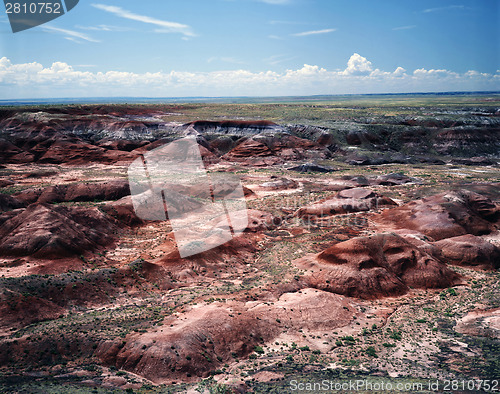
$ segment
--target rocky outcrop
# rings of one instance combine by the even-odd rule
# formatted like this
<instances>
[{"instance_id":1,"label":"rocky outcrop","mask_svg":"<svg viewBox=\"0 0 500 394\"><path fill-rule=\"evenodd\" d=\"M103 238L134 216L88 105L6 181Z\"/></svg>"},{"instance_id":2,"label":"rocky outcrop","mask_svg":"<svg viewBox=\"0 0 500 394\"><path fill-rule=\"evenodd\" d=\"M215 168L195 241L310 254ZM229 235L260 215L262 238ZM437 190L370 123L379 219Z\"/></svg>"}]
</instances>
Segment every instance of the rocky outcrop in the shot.
<instances>
[{"instance_id":1,"label":"rocky outcrop","mask_svg":"<svg viewBox=\"0 0 500 394\"><path fill-rule=\"evenodd\" d=\"M280 224L281 220L273 215L267 212L251 209L247 210L248 220L248 225L245 231L249 232L268 231L273 229Z\"/></svg>"},{"instance_id":2,"label":"rocky outcrop","mask_svg":"<svg viewBox=\"0 0 500 394\"><path fill-rule=\"evenodd\" d=\"M53 206L46 204L33 204L24 210L13 211L5 221L0 217L0 254L7 256L32 256L40 258L58 258L80 254L112 243L119 228L115 222L97 209L78 207Z\"/></svg>"},{"instance_id":3,"label":"rocky outcrop","mask_svg":"<svg viewBox=\"0 0 500 394\"><path fill-rule=\"evenodd\" d=\"M395 202L388 198L380 195L369 189L363 188L352 188L339 191L334 197L324 199L307 206L303 207L296 211L294 215L306 221L318 224L322 222L328 222L330 217L336 215L356 212L367 211L383 206L397 205Z\"/></svg>"},{"instance_id":4,"label":"rocky outcrop","mask_svg":"<svg viewBox=\"0 0 500 394\"><path fill-rule=\"evenodd\" d=\"M251 138L246 140L241 143L227 154L224 158L235 160L242 159L246 159L250 157L265 157L272 156L273 153L267 145L262 141Z\"/></svg>"},{"instance_id":5,"label":"rocky outcrop","mask_svg":"<svg viewBox=\"0 0 500 394\"><path fill-rule=\"evenodd\" d=\"M392 186L405 184L410 183L421 183L421 180L406 175L401 173L392 173L388 174L381 175L376 178L373 183L379 185Z\"/></svg>"},{"instance_id":6,"label":"rocky outcrop","mask_svg":"<svg viewBox=\"0 0 500 394\"><path fill-rule=\"evenodd\" d=\"M100 210L127 226L133 227L138 226L145 224L144 220L137 216L132 200L132 196L126 196L116 201L113 201L101 206Z\"/></svg>"},{"instance_id":7,"label":"rocky outcrop","mask_svg":"<svg viewBox=\"0 0 500 394\"><path fill-rule=\"evenodd\" d=\"M130 194L128 183L125 179L106 182L90 183L79 183L64 185L51 186L41 190L37 199L29 202L48 203L72 202L87 201L96 201L100 200L104 201L117 200ZM38 194L36 190L33 194L33 199ZM26 191L23 199L28 199Z\"/></svg>"},{"instance_id":8,"label":"rocky outcrop","mask_svg":"<svg viewBox=\"0 0 500 394\"><path fill-rule=\"evenodd\" d=\"M272 177L272 180L268 182L264 182L263 184L259 185L259 189L264 190L273 190L275 191L280 190L295 189L299 187L299 183L293 179Z\"/></svg>"},{"instance_id":9,"label":"rocky outcrop","mask_svg":"<svg viewBox=\"0 0 500 394\"><path fill-rule=\"evenodd\" d=\"M24 206L22 202L15 198L9 195L0 193L0 212L20 208Z\"/></svg>"},{"instance_id":10,"label":"rocky outcrop","mask_svg":"<svg viewBox=\"0 0 500 394\"><path fill-rule=\"evenodd\" d=\"M209 134L243 136L255 135L265 133L286 133L286 130L282 127L270 121L244 120L209 121L199 120L184 125L185 128L191 128L203 135Z\"/></svg>"},{"instance_id":11,"label":"rocky outcrop","mask_svg":"<svg viewBox=\"0 0 500 394\"><path fill-rule=\"evenodd\" d=\"M194 306L189 311L178 316L167 317L163 322L162 328L155 328L146 333L129 335L124 341L106 341L97 348L96 355L106 364L130 371L145 377L156 383L170 383L174 381L192 381L199 377L206 377L213 371L237 358L246 357L258 347L275 338L285 330L303 330L325 332L347 325L356 313L350 302L342 296L312 289L306 289L299 293L285 293L271 304L263 304L259 302L228 302Z\"/></svg>"},{"instance_id":12,"label":"rocky outcrop","mask_svg":"<svg viewBox=\"0 0 500 394\"><path fill-rule=\"evenodd\" d=\"M358 165L362 166L367 165L373 165L396 164L412 164L417 162L416 159L411 156L402 154L398 152L394 152L389 154L383 154L377 152L370 154L353 154L349 155L346 159L346 163L353 165Z\"/></svg>"},{"instance_id":13,"label":"rocky outcrop","mask_svg":"<svg viewBox=\"0 0 500 394\"><path fill-rule=\"evenodd\" d=\"M238 162L244 164L258 166L272 165L289 161L316 158L325 158L330 156L330 151L321 145L297 137L284 135L282 136L266 137L261 135L250 138L243 141L221 158L228 161Z\"/></svg>"},{"instance_id":14,"label":"rocky outcrop","mask_svg":"<svg viewBox=\"0 0 500 394\"><path fill-rule=\"evenodd\" d=\"M353 131L355 130L347 132L346 139L347 144L351 145L374 144L381 144L382 140L379 136L374 133L370 131Z\"/></svg>"},{"instance_id":15,"label":"rocky outcrop","mask_svg":"<svg viewBox=\"0 0 500 394\"><path fill-rule=\"evenodd\" d=\"M480 309L471 311L458 321L455 330L459 333L475 336L478 336L497 339L500 334L500 308L493 308L491 309L486 309L482 310Z\"/></svg>"},{"instance_id":16,"label":"rocky outcrop","mask_svg":"<svg viewBox=\"0 0 500 394\"><path fill-rule=\"evenodd\" d=\"M470 157L472 158L467 158L455 159L451 160L451 163L460 165L473 166L494 166L498 164L499 164L499 160L491 159L489 159L485 157Z\"/></svg>"},{"instance_id":17,"label":"rocky outcrop","mask_svg":"<svg viewBox=\"0 0 500 394\"><path fill-rule=\"evenodd\" d=\"M469 234L460 236L444 239L434 244L440 251L443 261L453 265L472 267L491 270L500 268L500 249L491 243L478 236Z\"/></svg>"},{"instance_id":18,"label":"rocky outcrop","mask_svg":"<svg viewBox=\"0 0 500 394\"><path fill-rule=\"evenodd\" d=\"M493 154L497 155L500 151L500 130L497 128L486 128L470 126L462 126L464 127L451 128L440 131L435 138L434 147L439 154L452 155L462 155L466 157L477 156L483 156L487 154Z\"/></svg>"},{"instance_id":19,"label":"rocky outcrop","mask_svg":"<svg viewBox=\"0 0 500 394\"><path fill-rule=\"evenodd\" d=\"M28 294L21 294L4 289L0 293L0 328L25 326L35 322L55 319L65 314L65 309L48 300Z\"/></svg>"},{"instance_id":20,"label":"rocky outcrop","mask_svg":"<svg viewBox=\"0 0 500 394\"><path fill-rule=\"evenodd\" d=\"M44 150L43 154L37 161L38 163L53 164L59 164L63 163L73 165L82 165L93 162L108 164L124 161L132 161L136 156L130 153L116 150L107 150L85 142L76 140L70 141L58 140L51 143L49 147L43 146L41 147L37 146L32 149L37 150Z\"/></svg>"},{"instance_id":21,"label":"rocky outcrop","mask_svg":"<svg viewBox=\"0 0 500 394\"><path fill-rule=\"evenodd\" d=\"M131 152L132 151L148 144L150 142L148 141L125 140L121 139L111 139L109 138L98 141L98 146L108 150L115 150Z\"/></svg>"},{"instance_id":22,"label":"rocky outcrop","mask_svg":"<svg viewBox=\"0 0 500 394\"><path fill-rule=\"evenodd\" d=\"M329 167L322 166L312 163L307 163L289 168L287 170L294 171L301 173L312 173L316 172L323 173L328 173L336 171L336 169Z\"/></svg>"},{"instance_id":23,"label":"rocky outcrop","mask_svg":"<svg viewBox=\"0 0 500 394\"><path fill-rule=\"evenodd\" d=\"M312 287L348 296L369 299L403 295L411 288L445 288L460 283L460 276L446 267L446 265L428 254L420 250L411 243L396 234L377 234L373 236L355 238L337 244L316 255L306 257L295 261L294 264L300 268L306 270L305 281Z\"/></svg>"},{"instance_id":24,"label":"rocky outcrop","mask_svg":"<svg viewBox=\"0 0 500 394\"><path fill-rule=\"evenodd\" d=\"M28 163L33 161L34 157L33 155L16 146L9 141L4 139L0 139L0 152L3 152L0 156L0 163Z\"/></svg>"},{"instance_id":25,"label":"rocky outcrop","mask_svg":"<svg viewBox=\"0 0 500 394\"><path fill-rule=\"evenodd\" d=\"M489 199L475 192L462 190L457 192L444 193L413 201L402 206L384 211L380 216L373 219L383 228L406 229L418 231L437 240L469 234L478 235L488 234L497 229L499 225L499 208Z\"/></svg>"}]
</instances>

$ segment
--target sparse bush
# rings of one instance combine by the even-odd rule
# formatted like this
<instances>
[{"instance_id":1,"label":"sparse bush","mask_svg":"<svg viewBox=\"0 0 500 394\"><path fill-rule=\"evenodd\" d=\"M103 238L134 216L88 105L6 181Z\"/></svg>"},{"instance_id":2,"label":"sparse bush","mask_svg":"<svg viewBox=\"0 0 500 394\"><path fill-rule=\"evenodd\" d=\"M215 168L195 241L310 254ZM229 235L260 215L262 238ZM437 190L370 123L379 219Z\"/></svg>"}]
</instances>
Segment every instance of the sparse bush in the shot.
<instances>
[{"instance_id":1,"label":"sparse bush","mask_svg":"<svg viewBox=\"0 0 500 394\"><path fill-rule=\"evenodd\" d=\"M260 354L264 354L264 349L260 346L256 346L254 350L256 353Z\"/></svg>"},{"instance_id":2,"label":"sparse bush","mask_svg":"<svg viewBox=\"0 0 500 394\"><path fill-rule=\"evenodd\" d=\"M393 330L395 331L390 331L390 335L389 336L391 339L398 340L398 341L402 339L402 335L400 331L397 331Z\"/></svg>"},{"instance_id":3,"label":"sparse bush","mask_svg":"<svg viewBox=\"0 0 500 394\"><path fill-rule=\"evenodd\" d=\"M371 347L368 347L365 351L366 354L371 357L376 357L374 358L378 357L375 349L373 346L369 346Z\"/></svg>"}]
</instances>

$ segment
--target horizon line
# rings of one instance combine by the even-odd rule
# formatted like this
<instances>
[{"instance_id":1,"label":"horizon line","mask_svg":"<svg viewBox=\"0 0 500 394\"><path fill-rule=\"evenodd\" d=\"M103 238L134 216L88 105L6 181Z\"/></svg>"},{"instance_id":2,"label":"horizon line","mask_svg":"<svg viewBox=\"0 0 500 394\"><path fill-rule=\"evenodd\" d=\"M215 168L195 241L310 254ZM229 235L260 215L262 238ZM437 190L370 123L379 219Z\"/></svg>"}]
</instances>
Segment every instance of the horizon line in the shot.
<instances>
[{"instance_id":1,"label":"horizon line","mask_svg":"<svg viewBox=\"0 0 500 394\"><path fill-rule=\"evenodd\" d=\"M5 106L10 104L26 102L36 104L39 102L46 102L46 104L59 103L62 101L73 101L77 104L96 100L96 104L105 101L109 104L114 100L122 101L127 100L137 101L137 100L160 101L184 101L188 102L191 100L197 101L210 100L256 100L261 99L265 100L278 99L309 99L335 97L377 96L434 95L485 95L489 94L494 95L500 94L497 89L492 91L432 91L426 92L376 93L355 93L333 94L301 95L273 96L184 96L162 97L138 96L96 96L74 97L54 97L34 98L0 99L0 106ZM129 103L133 105L139 103Z\"/></svg>"}]
</instances>

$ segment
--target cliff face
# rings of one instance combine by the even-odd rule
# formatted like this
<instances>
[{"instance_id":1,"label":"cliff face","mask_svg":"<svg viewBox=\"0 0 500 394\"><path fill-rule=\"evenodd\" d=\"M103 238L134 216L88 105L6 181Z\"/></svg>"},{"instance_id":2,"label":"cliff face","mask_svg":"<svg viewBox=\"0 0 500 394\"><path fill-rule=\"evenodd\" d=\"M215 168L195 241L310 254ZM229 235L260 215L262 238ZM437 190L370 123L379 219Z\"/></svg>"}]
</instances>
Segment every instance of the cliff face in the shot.
<instances>
[{"instance_id":1,"label":"cliff face","mask_svg":"<svg viewBox=\"0 0 500 394\"><path fill-rule=\"evenodd\" d=\"M266 121L228 120L226 121L196 121L183 125L187 128L190 127L203 135L207 134L243 136L250 136L265 133L275 134L276 133L287 133L284 127L278 125L272 122Z\"/></svg>"},{"instance_id":2,"label":"cliff face","mask_svg":"<svg viewBox=\"0 0 500 394\"><path fill-rule=\"evenodd\" d=\"M500 155L500 127L493 128L475 127L464 127L458 128L445 129L437 133L434 145L437 152L446 155L454 155L470 157L471 156L479 156L487 154L496 155Z\"/></svg>"}]
</instances>

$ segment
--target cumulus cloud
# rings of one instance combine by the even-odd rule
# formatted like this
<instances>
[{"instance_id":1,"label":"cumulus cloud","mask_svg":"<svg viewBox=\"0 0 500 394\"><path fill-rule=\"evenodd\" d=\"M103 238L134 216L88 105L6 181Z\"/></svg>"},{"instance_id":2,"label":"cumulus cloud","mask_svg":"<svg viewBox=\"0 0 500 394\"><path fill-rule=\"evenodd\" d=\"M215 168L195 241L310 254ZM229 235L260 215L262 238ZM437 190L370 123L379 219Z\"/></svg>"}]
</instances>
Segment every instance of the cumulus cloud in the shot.
<instances>
[{"instance_id":1,"label":"cumulus cloud","mask_svg":"<svg viewBox=\"0 0 500 394\"><path fill-rule=\"evenodd\" d=\"M350 58L348 62L347 67L344 71L344 75L366 75L370 74L373 70L372 69L372 63L362 56L355 52Z\"/></svg>"},{"instance_id":2,"label":"cumulus cloud","mask_svg":"<svg viewBox=\"0 0 500 394\"><path fill-rule=\"evenodd\" d=\"M122 71L93 72L80 70L76 67L63 62L55 62L47 67L37 62L14 64L7 57L0 58L0 98L5 99L19 98L117 96L177 97L188 96L273 96L363 93L389 93L446 91L500 90L500 75L484 73L472 70L462 74L443 69L429 69L421 68L410 72L399 66L393 71L385 71L373 68L372 63L362 56L356 53L350 57L344 70L331 71L317 65L306 64L295 70L290 69L283 72L268 71L256 72L240 69L225 71L201 72L183 72L179 71L138 73ZM280 57L267 59L268 62L279 61Z\"/></svg>"},{"instance_id":3,"label":"cumulus cloud","mask_svg":"<svg viewBox=\"0 0 500 394\"><path fill-rule=\"evenodd\" d=\"M396 77L400 77L406 75L406 71L405 69L401 67L397 67L393 74Z\"/></svg>"},{"instance_id":4,"label":"cumulus cloud","mask_svg":"<svg viewBox=\"0 0 500 394\"><path fill-rule=\"evenodd\" d=\"M419 69L416 69L413 74L417 77L428 77L443 78L458 77L459 75L458 73L452 72L445 69L433 69L427 70L423 68Z\"/></svg>"}]
</instances>

